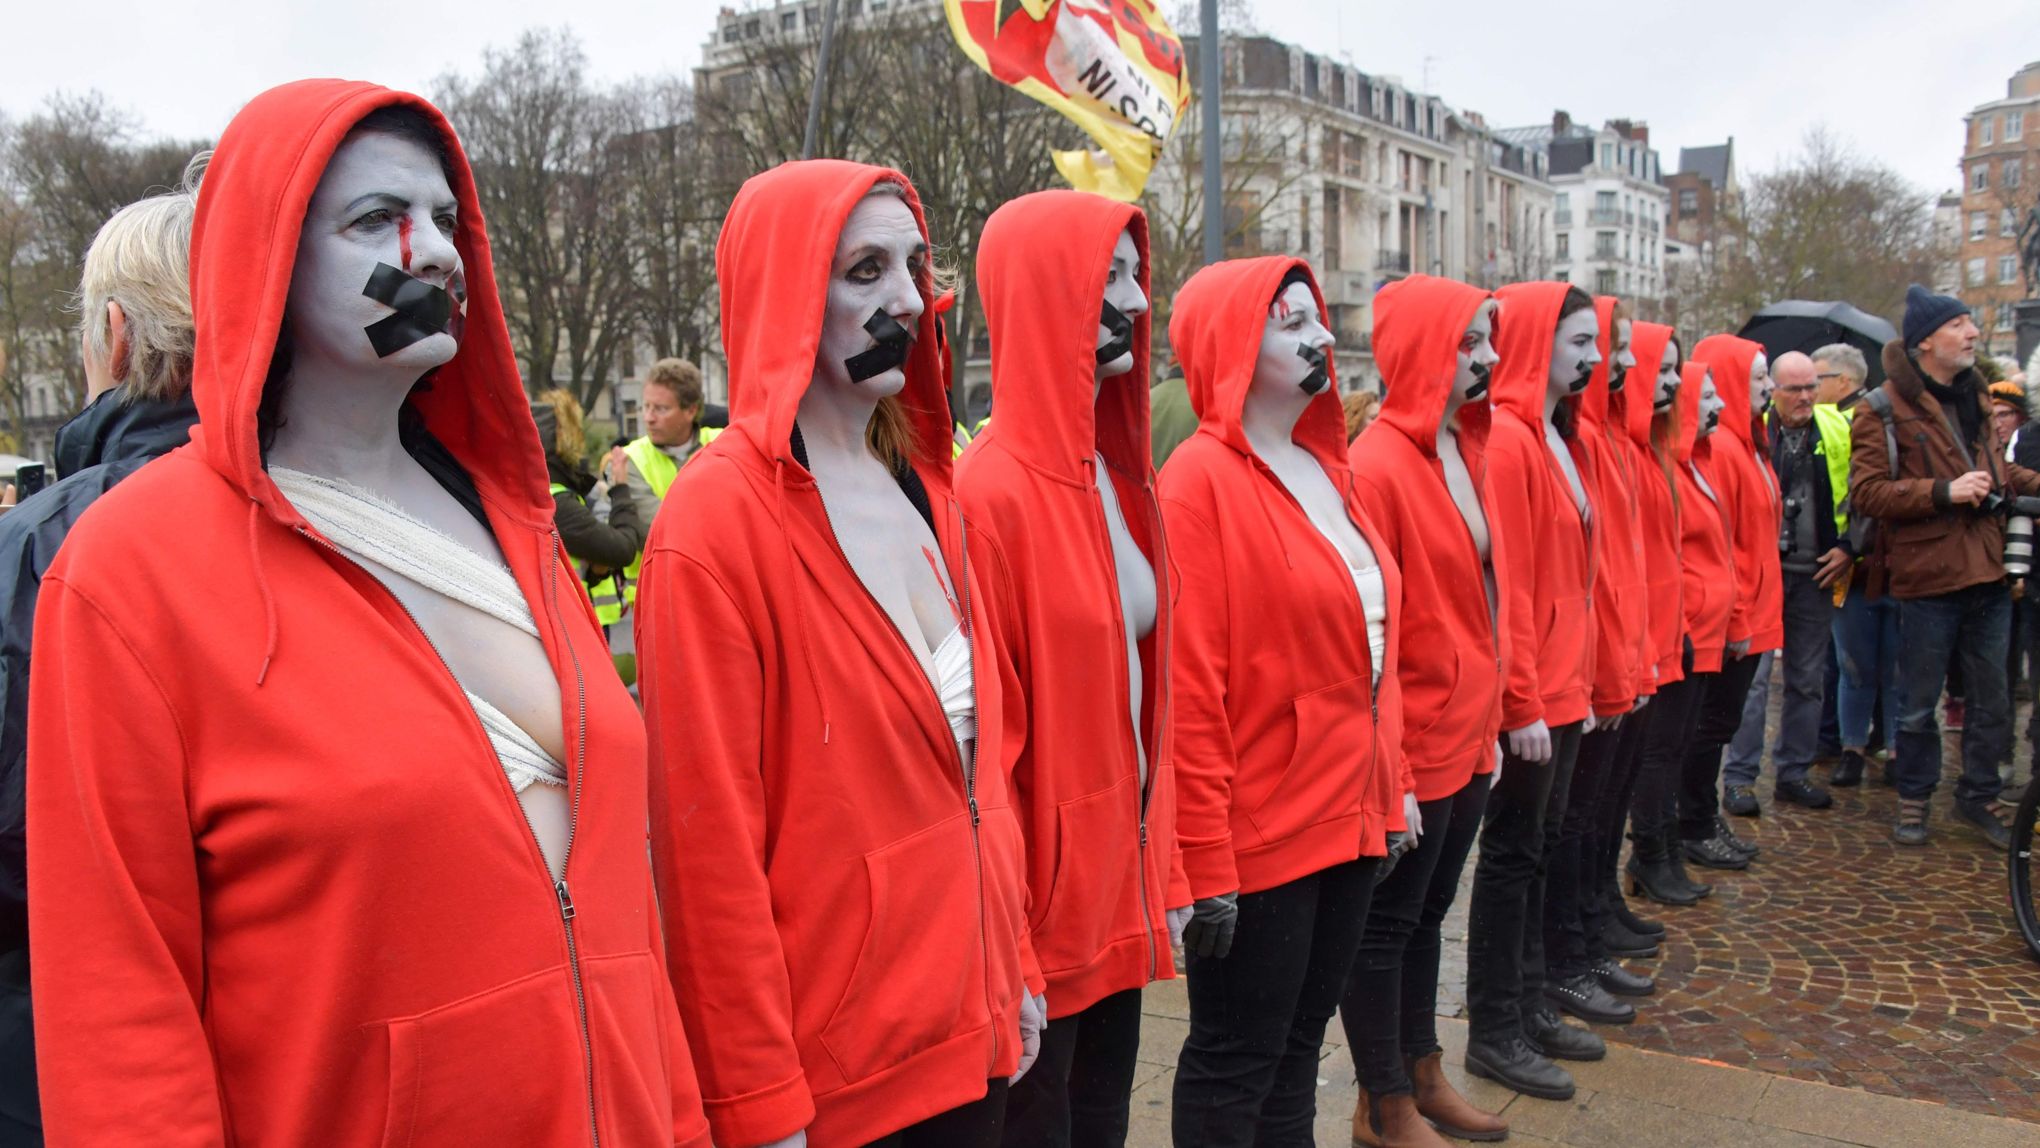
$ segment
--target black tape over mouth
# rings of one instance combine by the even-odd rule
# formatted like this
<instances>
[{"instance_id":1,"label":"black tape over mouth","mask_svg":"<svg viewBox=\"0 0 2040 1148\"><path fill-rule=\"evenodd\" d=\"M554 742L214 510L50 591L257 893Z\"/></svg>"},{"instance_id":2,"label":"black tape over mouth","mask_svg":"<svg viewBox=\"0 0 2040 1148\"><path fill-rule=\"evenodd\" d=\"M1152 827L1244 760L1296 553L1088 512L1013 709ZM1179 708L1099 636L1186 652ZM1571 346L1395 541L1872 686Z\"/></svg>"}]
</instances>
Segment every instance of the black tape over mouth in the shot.
<instances>
[{"instance_id":1,"label":"black tape over mouth","mask_svg":"<svg viewBox=\"0 0 2040 1148\"><path fill-rule=\"evenodd\" d=\"M901 324L880 308L863 324L863 328L878 344L845 360L844 365L852 382L861 382L902 365L906 361L914 336L913 330Z\"/></svg>"},{"instance_id":2,"label":"black tape over mouth","mask_svg":"<svg viewBox=\"0 0 2040 1148\"><path fill-rule=\"evenodd\" d=\"M1620 393L1626 381L1627 370L1615 364L1611 364L1609 372L1608 390L1610 394Z\"/></svg>"},{"instance_id":3,"label":"black tape over mouth","mask_svg":"<svg viewBox=\"0 0 2040 1148\"><path fill-rule=\"evenodd\" d=\"M1134 320L1108 301L1101 301L1100 324L1106 328L1110 336L1107 342L1095 350L1095 362L1101 366L1131 352L1133 348Z\"/></svg>"},{"instance_id":4,"label":"black tape over mouth","mask_svg":"<svg viewBox=\"0 0 2040 1148\"><path fill-rule=\"evenodd\" d=\"M1591 382L1593 369L1590 365L1580 372L1577 378L1569 384L1567 394L1572 395L1577 395L1583 392Z\"/></svg>"},{"instance_id":5,"label":"black tape over mouth","mask_svg":"<svg viewBox=\"0 0 2040 1148\"><path fill-rule=\"evenodd\" d=\"M1491 386L1492 369L1488 364L1475 362L1468 365L1475 380L1465 393L1465 400L1469 402L1477 401L1485 397Z\"/></svg>"},{"instance_id":6,"label":"black tape over mouth","mask_svg":"<svg viewBox=\"0 0 2040 1148\"><path fill-rule=\"evenodd\" d=\"M1653 402L1653 411L1663 411L1671 409L1675 403L1679 389L1678 385L1674 385L1667 389L1664 397Z\"/></svg>"},{"instance_id":7,"label":"black tape over mouth","mask_svg":"<svg viewBox=\"0 0 2040 1148\"><path fill-rule=\"evenodd\" d=\"M1296 355L1310 365L1312 369L1297 385L1307 394L1315 395L1324 390L1329 384L1330 380L1327 368L1327 357L1321 349L1305 344L1299 344L1296 350Z\"/></svg>"},{"instance_id":8,"label":"black tape over mouth","mask_svg":"<svg viewBox=\"0 0 2040 1148\"><path fill-rule=\"evenodd\" d=\"M364 328L378 357L387 357L434 335L452 333L451 326L456 310L455 298L447 291L388 264L378 263L362 292L364 296L391 308L394 313Z\"/></svg>"}]
</instances>

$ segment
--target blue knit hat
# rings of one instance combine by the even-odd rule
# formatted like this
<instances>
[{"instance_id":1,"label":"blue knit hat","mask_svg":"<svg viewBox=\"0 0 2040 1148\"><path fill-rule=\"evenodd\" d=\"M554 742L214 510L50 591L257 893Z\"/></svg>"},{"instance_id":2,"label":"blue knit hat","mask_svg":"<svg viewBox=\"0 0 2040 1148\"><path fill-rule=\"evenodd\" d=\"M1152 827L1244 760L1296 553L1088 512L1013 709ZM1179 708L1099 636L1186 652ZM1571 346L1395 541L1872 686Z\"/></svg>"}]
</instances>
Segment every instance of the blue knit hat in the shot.
<instances>
[{"instance_id":1,"label":"blue knit hat","mask_svg":"<svg viewBox=\"0 0 2040 1148\"><path fill-rule=\"evenodd\" d=\"M1933 294L1915 283L1908 288L1903 324L1904 345L1908 349L1915 348L1948 322L1958 317L1972 313L1969 307L1953 296Z\"/></svg>"}]
</instances>

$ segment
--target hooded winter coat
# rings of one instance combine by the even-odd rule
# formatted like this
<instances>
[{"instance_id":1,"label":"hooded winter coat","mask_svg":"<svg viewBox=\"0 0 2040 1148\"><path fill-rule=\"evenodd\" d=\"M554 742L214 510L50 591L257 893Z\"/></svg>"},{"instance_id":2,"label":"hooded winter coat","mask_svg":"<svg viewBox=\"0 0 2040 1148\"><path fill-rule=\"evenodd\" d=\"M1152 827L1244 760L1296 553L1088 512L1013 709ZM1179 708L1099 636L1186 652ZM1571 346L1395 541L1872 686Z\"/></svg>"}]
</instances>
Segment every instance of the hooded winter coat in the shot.
<instances>
[{"instance_id":1,"label":"hooded winter coat","mask_svg":"<svg viewBox=\"0 0 2040 1148\"><path fill-rule=\"evenodd\" d=\"M1580 721L1588 715L1596 630L1592 600L1596 523L1580 512L1567 479L1545 439L1543 408L1559 312L1570 287L1559 282L1514 283L1500 290L1495 342L1500 361L1494 371L1492 424L1485 456L1490 530L1503 539L1500 552L1509 564L1499 611L1505 672L1502 729L1519 729L1543 719L1552 728ZM1593 475L1583 466L1579 476L1592 504Z\"/></svg>"},{"instance_id":2,"label":"hooded winter coat","mask_svg":"<svg viewBox=\"0 0 2040 1148\"><path fill-rule=\"evenodd\" d=\"M1380 413L1352 445L1350 455L1356 496L1407 583L1427 588L1402 602L1396 676L1402 699L1404 733L1401 744L1419 801L1433 801L1460 791L1475 773L1492 772L1501 718L1501 661L1481 556L1448 487L1438 452L1438 430L1452 392L1462 335L1490 294L1456 281L1420 275L1393 282L1374 295L1373 347L1387 390ZM1464 417L1485 407L1479 399L1461 414L1458 437L1477 491L1482 483L1479 444L1486 420ZM1493 553L1495 538L1490 520L1490 557L1498 580L1506 566Z\"/></svg>"},{"instance_id":3,"label":"hooded winter coat","mask_svg":"<svg viewBox=\"0 0 2040 1148\"><path fill-rule=\"evenodd\" d=\"M1169 339L1184 366L1199 430L1171 456L1160 480L1163 515L1179 577L1172 696L1180 844L1193 896L1263 891L1360 856L1385 856L1385 832L1404 828L1401 795L1415 787L1401 753L1402 713L1396 654L1401 638L1401 579L1386 541L1365 513L1353 489L1336 378L1313 399L1292 430L1293 441L1313 456L1343 496L1349 518L1374 550L1385 582L1388 650L1378 684L1373 681L1365 616L1347 563L1253 449L1242 419L1270 304L1287 274L1308 264L1285 256L1214 263L1195 274L1176 294Z\"/></svg>"},{"instance_id":4,"label":"hooded winter coat","mask_svg":"<svg viewBox=\"0 0 2040 1148\"><path fill-rule=\"evenodd\" d=\"M1016 1072L1023 973L1039 992L1039 975L1024 958L1025 852L1001 766L1002 680L977 572L967 560L969 525L951 489L951 428L930 307L919 316L900 396L915 433L906 488L917 483L969 629L979 732L972 761L962 757L923 665L843 556L796 432L797 409L815 370L834 252L847 217L877 183L897 183L919 223L920 202L899 172L827 159L785 164L747 180L726 217L717 251L723 343L730 367L731 425L678 474L653 526L636 607L638 665L652 751L653 837L671 964L717 1144L763 1145L805 1128L813 1148L862 1144L985 1095L988 1080Z\"/></svg>"},{"instance_id":5,"label":"hooded winter coat","mask_svg":"<svg viewBox=\"0 0 2040 1148\"><path fill-rule=\"evenodd\" d=\"M1638 696L1654 691L1651 669L1645 665L1647 618L1644 560L1636 487L1639 480L1627 445L1628 430L1610 410L1616 299L1608 296L1595 297L1602 361L1595 367L1588 386L1575 401L1576 433L1568 445L1584 482L1591 475L1590 500L1597 513L1599 567L1593 581L1595 653L1590 705L1597 716L1610 717L1629 712Z\"/></svg>"},{"instance_id":6,"label":"hooded winter coat","mask_svg":"<svg viewBox=\"0 0 2040 1148\"><path fill-rule=\"evenodd\" d=\"M1729 624L1728 641L1749 640L1748 654L1757 655L1783 646L1783 584L1778 545L1783 508L1767 452L1757 450L1753 440L1750 404L1750 369L1763 346L1737 336L1720 334L1699 341L1692 358L1710 369L1724 407L1717 432L1696 458L1725 504L1721 507L1732 540L1736 585L1736 605Z\"/></svg>"},{"instance_id":7,"label":"hooded winter coat","mask_svg":"<svg viewBox=\"0 0 2040 1148\"><path fill-rule=\"evenodd\" d=\"M52 1143L155 1145L706 1144L663 954L643 836L646 815L643 731L552 527L544 464L503 320L472 178L451 128L424 100L364 83L319 80L278 86L247 104L222 135L199 200L192 249L197 427L191 442L125 480L84 515L48 573L38 614L30 730L31 924L45 1118ZM323 539L280 492L265 468L256 423L308 202L335 150L363 115L388 105L414 108L444 135L468 294L460 351L406 405L415 430L405 441L443 484L483 515L532 611L560 694L574 815L563 880L555 882L482 725L428 638L383 584Z\"/></svg>"},{"instance_id":8,"label":"hooded winter coat","mask_svg":"<svg viewBox=\"0 0 2040 1148\"><path fill-rule=\"evenodd\" d=\"M1167 670L1173 594L1148 449L1148 315L1134 317L1132 371L1098 383L1094 350L1106 275L1118 237L1131 229L1139 252L1141 289L1148 290L1145 217L1131 205L1076 191L1043 191L1007 203L989 218L979 244L977 273L992 341L992 398L998 413L958 462L957 497L974 526L973 558L1018 702L1008 708L1004 753L1027 846L1030 934L1046 980L1051 1018L1073 1015L1111 994L1174 975L1164 910L1191 902L1176 852ZM1132 537L1156 573L1157 616L1152 634L1140 641L1140 741L1135 743L1125 628L1110 532L1095 484L1100 455Z\"/></svg>"},{"instance_id":9,"label":"hooded winter coat","mask_svg":"<svg viewBox=\"0 0 2040 1148\"><path fill-rule=\"evenodd\" d=\"M1728 498L1711 476L1718 469L1708 465L1715 442L1724 437L1725 428L1718 428L1704 439L1697 439L1699 396L1709 368L1697 361L1681 366L1682 383L1677 398L1679 421L1678 466L1677 472L1681 533L1681 596L1686 634L1693 647L1693 673L1709 673L1721 670L1730 624L1738 600L1732 542L1722 505ZM1699 476L1707 475L1707 489L1703 489Z\"/></svg>"},{"instance_id":10,"label":"hooded winter coat","mask_svg":"<svg viewBox=\"0 0 2040 1148\"><path fill-rule=\"evenodd\" d=\"M1642 692L1647 694L1683 678L1683 645L1686 631L1681 586L1679 505L1673 499L1677 460L1665 467L1652 444L1653 403L1662 357L1675 332L1669 326L1639 321L1632 324L1632 351L1637 361L1614 404L1625 430L1630 473L1635 477L1636 529L1643 556L1645 613Z\"/></svg>"},{"instance_id":11,"label":"hooded winter coat","mask_svg":"<svg viewBox=\"0 0 2040 1148\"><path fill-rule=\"evenodd\" d=\"M34 615L42 580L70 529L98 498L149 461L185 443L198 416L188 392L174 400L133 400L117 389L105 392L57 432L54 455L61 481L0 517L0 1065L20 1065L19 1072L0 1071L0 1127L38 1125L30 1016L25 814L26 808L28 689Z\"/></svg>"}]
</instances>

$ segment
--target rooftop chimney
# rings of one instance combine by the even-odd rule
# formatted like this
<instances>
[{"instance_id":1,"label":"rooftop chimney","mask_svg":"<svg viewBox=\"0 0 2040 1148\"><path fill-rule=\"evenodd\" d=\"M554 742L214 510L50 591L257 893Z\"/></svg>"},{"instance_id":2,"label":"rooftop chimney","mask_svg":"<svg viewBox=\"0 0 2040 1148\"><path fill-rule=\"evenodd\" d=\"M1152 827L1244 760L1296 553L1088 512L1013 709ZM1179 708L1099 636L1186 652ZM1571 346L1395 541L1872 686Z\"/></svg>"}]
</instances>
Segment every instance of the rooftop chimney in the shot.
<instances>
[{"instance_id":1,"label":"rooftop chimney","mask_svg":"<svg viewBox=\"0 0 2040 1148\"><path fill-rule=\"evenodd\" d=\"M1552 119L1553 138L1563 137L1570 132L1572 125L1572 120L1568 112L1561 110L1555 110Z\"/></svg>"}]
</instances>

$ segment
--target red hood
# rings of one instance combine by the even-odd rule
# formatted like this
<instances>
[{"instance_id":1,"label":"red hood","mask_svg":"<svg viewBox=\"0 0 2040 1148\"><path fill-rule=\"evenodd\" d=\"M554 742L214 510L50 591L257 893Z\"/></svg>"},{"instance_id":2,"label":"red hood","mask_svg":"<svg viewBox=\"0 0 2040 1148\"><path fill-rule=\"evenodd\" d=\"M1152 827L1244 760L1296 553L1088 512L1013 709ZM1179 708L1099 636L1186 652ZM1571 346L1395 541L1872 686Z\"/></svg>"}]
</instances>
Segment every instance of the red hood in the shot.
<instances>
[{"instance_id":1,"label":"red hood","mask_svg":"<svg viewBox=\"0 0 2040 1148\"><path fill-rule=\"evenodd\" d=\"M1673 327L1661 324L1638 321L1632 323L1632 351L1637 362L1629 371L1619 401L1625 426L1631 438L1639 445L1649 448L1655 388L1663 354L1674 333Z\"/></svg>"},{"instance_id":2,"label":"red hood","mask_svg":"<svg viewBox=\"0 0 2040 1148\"><path fill-rule=\"evenodd\" d=\"M1764 351L1759 343L1733 335L1718 334L1700 340L1691 357L1711 370L1720 397L1724 403L1719 429L1746 443L1751 440L1750 371L1755 357Z\"/></svg>"},{"instance_id":3,"label":"red hood","mask_svg":"<svg viewBox=\"0 0 2040 1148\"><path fill-rule=\"evenodd\" d=\"M1134 318L1133 371L1105 381L1094 403L1096 334L1106 275L1118 237L1131 227L1139 255L1139 283L1144 295L1151 293L1146 217L1137 207L1090 193L1052 189L1023 196L1002 206L986 221L978 248L977 276L990 332L996 435L1018 458L1071 482L1082 483L1094 449L1121 472L1139 477L1150 470L1148 392L1151 319L1146 312Z\"/></svg>"},{"instance_id":4,"label":"red hood","mask_svg":"<svg viewBox=\"0 0 2040 1148\"><path fill-rule=\"evenodd\" d=\"M1614 311L1617 300L1610 296L1594 296L1594 305L1599 327L1596 343L1601 359L1594 369L1588 385L1577 400L1577 409L1583 425L1598 428L1606 425L1612 397L1609 388L1613 362Z\"/></svg>"},{"instance_id":5,"label":"red hood","mask_svg":"<svg viewBox=\"0 0 2040 1148\"><path fill-rule=\"evenodd\" d=\"M1690 360L1680 366L1681 385L1676 398L1676 406L1679 422L1679 437L1676 445L1678 462L1690 462L1697 439L1699 418L1698 407L1703 383L1709 372L1706 364Z\"/></svg>"},{"instance_id":6,"label":"red hood","mask_svg":"<svg viewBox=\"0 0 2040 1148\"><path fill-rule=\"evenodd\" d=\"M1496 365L1491 397L1494 406L1510 411L1528 425L1537 426L1544 420L1543 404L1548 390L1551 355L1559 312L1570 287L1563 283L1540 281L1507 285L1495 293L1502 305L1496 321L1495 343L1500 362Z\"/></svg>"},{"instance_id":7,"label":"red hood","mask_svg":"<svg viewBox=\"0 0 2040 1148\"><path fill-rule=\"evenodd\" d=\"M1384 381L1385 394L1378 419L1398 428L1428 453L1435 453L1436 434L1457 373L1457 359L1461 338L1481 304L1494 296L1487 292L1457 281L1417 274L1383 287L1374 297L1373 347Z\"/></svg>"},{"instance_id":8,"label":"red hood","mask_svg":"<svg viewBox=\"0 0 2040 1148\"><path fill-rule=\"evenodd\" d=\"M459 206L455 245L461 256L467 292L465 325L457 355L433 374L428 388L410 399L429 429L459 460L485 499L529 524L548 529L552 512L544 460L499 301L487 238L470 168L454 133L437 109L420 97L359 81L305 80L270 89L247 104L221 135L201 191L194 225L190 278L197 325L192 389L201 424L193 436L210 465L287 527L304 524L263 468L256 420L285 308L303 218L331 157L354 125L379 107L402 106L418 110L440 130L447 148L450 181Z\"/></svg>"},{"instance_id":9,"label":"red hood","mask_svg":"<svg viewBox=\"0 0 2040 1148\"><path fill-rule=\"evenodd\" d=\"M1245 456L1255 456L1243 427L1243 410L1257 360L1267 312L1283 279L1294 269L1301 270L1323 315L1323 297L1307 262L1288 256L1265 256L1210 264L1193 275L1177 293L1170 322L1170 341L1183 367L1192 405L1202 427ZM1346 470L1347 443L1335 366L1328 355L1326 367L1332 382L1313 399L1294 427L1293 439L1333 473Z\"/></svg>"},{"instance_id":10,"label":"red hood","mask_svg":"<svg viewBox=\"0 0 2040 1148\"><path fill-rule=\"evenodd\" d=\"M899 183L924 239L927 233L921 204L908 178L895 170L837 160L788 162L748 179L738 192L725 219L717 247L722 341L728 360L731 428L743 428L760 452L807 480L789 445L798 408L814 372L835 249L846 218L876 183ZM923 305L904 372L907 382L900 395L915 433L914 466L925 479L938 474L946 487L952 458L950 419L933 300L923 288Z\"/></svg>"}]
</instances>

